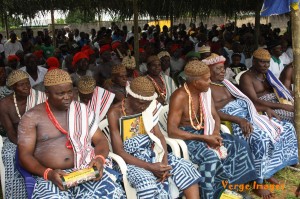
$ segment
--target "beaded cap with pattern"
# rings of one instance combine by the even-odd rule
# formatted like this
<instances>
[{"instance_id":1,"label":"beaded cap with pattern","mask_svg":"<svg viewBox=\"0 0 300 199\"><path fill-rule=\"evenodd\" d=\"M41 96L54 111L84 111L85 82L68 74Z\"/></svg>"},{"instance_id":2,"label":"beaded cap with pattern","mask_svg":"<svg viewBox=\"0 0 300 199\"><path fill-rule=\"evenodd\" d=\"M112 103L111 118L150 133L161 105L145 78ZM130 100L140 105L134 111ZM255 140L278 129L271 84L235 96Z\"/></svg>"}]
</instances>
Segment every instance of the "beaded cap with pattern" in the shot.
<instances>
[{"instance_id":1,"label":"beaded cap with pattern","mask_svg":"<svg viewBox=\"0 0 300 199\"><path fill-rule=\"evenodd\" d=\"M59 69L54 69L47 72L44 78L44 86L53 86L61 84L70 83L72 84L72 81L70 76L66 71Z\"/></svg>"},{"instance_id":2,"label":"beaded cap with pattern","mask_svg":"<svg viewBox=\"0 0 300 199\"><path fill-rule=\"evenodd\" d=\"M159 57L157 58L161 59L161 58L166 56L169 57L170 57L170 54L166 51L162 51L156 55Z\"/></svg>"},{"instance_id":3,"label":"beaded cap with pattern","mask_svg":"<svg viewBox=\"0 0 300 199\"><path fill-rule=\"evenodd\" d=\"M226 58L222 56L218 55L214 53L212 53L211 56L207 57L207 58L202 60L202 62L203 62L207 65L209 66L214 65L220 63L224 63L226 60Z\"/></svg>"},{"instance_id":4,"label":"beaded cap with pattern","mask_svg":"<svg viewBox=\"0 0 300 199\"><path fill-rule=\"evenodd\" d=\"M117 74L121 73L126 72L126 67L122 64L118 64L120 65L116 65L112 67L112 74Z\"/></svg>"},{"instance_id":5,"label":"beaded cap with pattern","mask_svg":"<svg viewBox=\"0 0 300 199\"><path fill-rule=\"evenodd\" d=\"M85 76L81 77L78 83L78 89L80 93L84 94L88 94L93 93L96 86L96 82L94 78L90 76Z\"/></svg>"},{"instance_id":6,"label":"beaded cap with pattern","mask_svg":"<svg viewBox=\"0 0 300 199\"><path fill-rule=\"evenodd\" d=\"M191 77L196 77L209 73L210 71L209 67L204 63L198 60L192 60L187 63L184 70L185 75Z\"/></svg>"},{"instance_id":7,"label":"beaded cap with pattern","mask_svg":"<svg viewBox=\"0 0 300 199\"><path fill-rule=\"evenodd\" d=\"M144 77L141 76L133 79L130 84L130 89L135 93L139 95L147 97L152 96L153 96L155 92L155 88L152 82L148 78Z\"/></svg>"},{"instance_id":8,"label":"beaded cap with pattern","mask_svg":"<svg viewBox=\"0 0 300 199\"><path fill-rule=\"evenodd\" d=\"M9 87L20 81L24 79L29 79L29 77L28 73L24 72L26 71L19 70L15 70L13 71L9 74L9 75L7 79L7 86L9 86Z\"/></svg>"},{"instance_id":9,"label":"beaded cap with pattern","mask_svg":"<svg viewBox=\"0 0 300 199\"><path fill-rule=\"evenodd\" d=\"M136 65L136 62L134 57L130 55L129 56L125 56L122 61L122 64L128 69L135 69Z\"/></svg>"},{"instance_id":10,"label":"beaded cap with pattern","mask_svg":"<svg viewBox=\"0 0 300 199\"><path fill-rule=\"evenodd\" d=\"M268 50L267 50L260 48L256 50L255 50L253 54L253 57L257 59L259 59L265 61L270 61L271 57L271 56Z\"/></svg>"}]
</instances>

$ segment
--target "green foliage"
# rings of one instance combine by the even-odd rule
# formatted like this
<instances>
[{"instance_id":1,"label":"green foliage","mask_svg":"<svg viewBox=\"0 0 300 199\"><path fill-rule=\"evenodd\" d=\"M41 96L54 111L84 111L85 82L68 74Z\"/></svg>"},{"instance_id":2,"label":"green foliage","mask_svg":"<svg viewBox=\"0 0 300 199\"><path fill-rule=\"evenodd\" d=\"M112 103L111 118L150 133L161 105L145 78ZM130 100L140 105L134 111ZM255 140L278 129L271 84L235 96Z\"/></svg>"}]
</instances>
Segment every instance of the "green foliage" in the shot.
<instances>
[{"instance_id":1,"label":"green foliage","mask_svg":"<svg viewBox=\"0 0 300 199\"><path fill-rule=\"evenodd\" d=\"M65 22L68 24L76 23L77 24L93 22L95 21L95 12L82 12L79 10L75 10L73 11L69 11L67 17L66 16Z\"/></svg>"},{"instance_id":2,"label":"green foliage","mask_svg":"<svg viewBox=\"0 0 300 199\"><path fill-rule=\"evenodd\" d=\"M65 24L65 19L59 18L60 19L56 19L55 22L57 24Z\"/></svg>"}]
</instances>

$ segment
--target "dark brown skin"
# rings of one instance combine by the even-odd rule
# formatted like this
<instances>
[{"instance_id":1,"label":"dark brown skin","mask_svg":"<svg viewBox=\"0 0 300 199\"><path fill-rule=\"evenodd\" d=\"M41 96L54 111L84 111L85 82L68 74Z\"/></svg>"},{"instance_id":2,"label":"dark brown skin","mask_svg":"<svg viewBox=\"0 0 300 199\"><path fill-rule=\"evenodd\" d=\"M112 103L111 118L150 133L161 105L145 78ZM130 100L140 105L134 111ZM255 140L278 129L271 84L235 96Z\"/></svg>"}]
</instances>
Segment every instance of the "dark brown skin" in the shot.
<instances>
[{"instance_id":1,"label":"dark brown skin","mask_svg":"<svg viewBox=\"0 0 300 199\"><path fill-rule=\"evenodd\" d=\"M161 62L158 60L156 60L147 65L148 71L148 75L157 83L160 88L165 89L165 86L160 77L160 72L162 71ZM161 96L159 91L155 88L157 92L158 96L157 101L158 101L162 104L165 104L165 101L162 96Z\"/></svg>"},{"instance_id":2,"label":"dark brown skin","mask_svg":"<svg viewBox=\"0 0 300 199\"><path fill-rule=\"evenodd\" d=\"M123 142L119 130L119 118L124 116L122 109L122 102L119 102L110 108L107 115L108 119L113 150L116 154L120 155L125 161L128 164L134 165L152 172L162 183L164 181L170 176L169 171L171 170L171 166L168 165L167 154L167 149L166 142L157 124L154 128L154 135L158 137L164 149L165 153L162 162L153 163L149 163L139 159L129 154L125 151L123 147ZM139 100L129 96L125 99L124 106L126 115L131 115L143 112L150 104L150 101ZM199 198L199 189L197 184L193 184L193 185L183 191L187 198Z\"/></svg>"},{"instance_id":3,"label":"dark brown skin","mask_svg":"<svg viewBox=\"0 0 300 199\"><path fill-rule=\"evenodd\" d=\"M211 87L212 93L212 98L214 99L215 105L217 110L219 110L229 103L235 99L228 90L225 86L219 86L211 84L210 89ZM250 122L243 118L238 117L226 114L220 111L218 111L218 113L221 119L225 121L229 121L238 124L241 128L245 136L249 136L249 134L253 132L253 128ZM212 66L210 66L211 76L211 81L215 83L221 83L224 79L225 72L224 65L224 64L219 63L221 64L216 64ZM271 198L272 194L269 190L259 189L254 189L253 192L259 196L265 199ZM278 182L279 181L272 177L268 180L272 183ZM268 109L269 116L276 113L272 109Z\"/></svg>"},{"instance_id":4,"label":"dark brown skin","mask_svg":"<svg viewBox=\"0 0 300 199\"><path fill-rule=\"evenodd\" d=\"M243 93L249 97L256 107L258 111L262 111L267 112L267 108L274 109L282 109L288 111L294 111L294 106L290 105L269 102L262 100L258 98L268 93L273 93L273 90L267 81L259 81L264 79L264 75L266 74L269 67L269 61L264 61L253 58L253 65L250 69L250 70L246 72L241 76L240 81L240 89Z\"/></svg>"},{"instance_id":5,"label":"dark brown skin","mask_svg":"<svg viewBox=\"0 0 300 199\"><path fill-rule=\"evenodd\" d=\"M289 66L284 67L283 71L281 73L279 78L280 80L287 89L292 93L293 93L292 88L292 84L294 84L294 78L293 73L294 69L292 64L287 65Z\"/></svg>"},{"instance_id":6,"label":"dark brown skin","mask_svg":"<svg viewBox=\"0 0 300 199\"><path fill-rule=\"evenodd\" d=\"M174 138L185 140L196 140L200 141L205 142L212 148L219 148L222 144L222 139L220 135L220 119L215 108L214 103L212 99L212 115L215 121L215 127L214 131L212 135L196 135L179 129L180 126L191 126L189 114L189 104L188 95L185 90L184 87L180 87L173 93L171 97L168 118L168 133L169 137ZM199 120L200 116L199 109L199 95L201 92L205 92L209 89L210 83L210 73L208 73L203 75L192 81L188 81L187 84L191 94L194 108L194 110ZM192 119L194 120L194 124L196 124L196 119L192 113Z\"/></svg>"},{"instance_id":7,"label":"dark brown skin","mask_svg":"<svg viewBox=\"0 0 300 199\"><path fill-rule=\"evenodd\" d=\"M52 123L48 117L45 108L45 103L38 105L26 113L20 122L18 130L18 143L20 162L23 167L31 173L35 175L42 176L47 168L53 168L48 174L48 179L52 181L60 190L64 190L60 176L67 174L62 169L74 168L74 157L73 150L68 149L66 146L67 139L65 135L60 132ZM49 87L48 86L46 94L47 94L50 108L58 122L64 129L68 131L67 111L73 98L73 89L72 84L68 83ZM92 138L92 142L94 145L95 155L100 155L107 157L109 151L107 142L102 132L98 128ZM89 165L91 167L95 165L100 172L100 177L94 180L98 180L102 179L103 169L102 159L98 158L92 160Z\"/></svg>"},{"instance_id":8,"label":"dark brown skin","mask_svg":"<svg viewBox=\"0 0 300 199\"><path fill-rule=\"evenodd\" d=\"M0 119L3 126L6 129L8 138L12 143L17 144L17 130L20 119L17 113L16 108L14 104L13 94L12 94L0 100ZM16 94L17 105L21 116L24 115L26 108L27 98L30 93L31 86L30 85L29 79L25 79L15 83L12 87L13 89Z\"/></svg>"},{"instance_id":9,"label":"dark brown skin","mask_svg":"<svg viewBox=\"0 0 300 199\"><path fill-rule=\"evenodd\" d=\"M112 75L111 79L112 85L106 84L102 87L109 91L115 94L115 97L113 102L114 104L118 102L122 101L122 100L125 96L125 90L127 79L128 81L127 73L128 72L124 71Z\"/></svg>"}]
</instances>

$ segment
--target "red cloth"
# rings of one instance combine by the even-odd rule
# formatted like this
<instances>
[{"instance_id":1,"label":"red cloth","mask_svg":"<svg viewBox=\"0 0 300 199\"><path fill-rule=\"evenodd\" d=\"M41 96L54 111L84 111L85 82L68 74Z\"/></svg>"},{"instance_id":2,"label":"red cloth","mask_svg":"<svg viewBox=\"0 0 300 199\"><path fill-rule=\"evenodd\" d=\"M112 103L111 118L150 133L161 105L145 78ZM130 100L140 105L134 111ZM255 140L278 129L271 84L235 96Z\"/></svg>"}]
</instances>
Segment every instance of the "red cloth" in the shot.
<instances>
[{"instance_id":1,"label":"red cloth","mask_svg":"<svg viewBox=\"0 0 300 199\"><path fill-rule=\"evenodd\" d=\"M139 53L144 53L145 52L144 48L139 48Z\"/></svg>"},{"instance_id":2,"label":"red cloth","mask_svg":"<svg viewBox=\"0 0 300 199\"><path fill-rule=\"evenodd\" d=\"M82 52L85 53L89 58L90 56L91 55L95 53L94 50L90 49L87 49Z\"/></svg>"},{"instance_id":3,"label":"red cloth","mask_svg":"<svg viewBox=\"0 0 300 199\"><path fill-rule=\"evenodd\" d=\"M81 48L81 52L83 52L89 49L91 49L89 45L85 45Z\"/></svg>"},{"instance_id":4,"label":"red cloth","mask_svg":"<svg viewBox=\"0 0 300 199\"><path fill-rule=\"evenodd\" d=\"M38 50L32 53L38 58L42 58L43 56L43 50Z\"/></svg>"},{"instance_id":5,"label":"red cloth","mask_svg":"<svg viewBox=\"0 0 300 199\"><path fill-rule=\"evenodd\" d=\"M179 47L180 49L180 45L178 44L173 44L171 47L171 52L174 53Z\"/></svg>"},{"instance_id":6,"label":"red cloth","mask_svg":"<svg viewBox=\"0 0 300 199\"><path fill-rule=\"evenodd\" d=\"M58 59L55 57L49 57L46 61L47 64L49 68L48 70L51 70L59 68L60 64Z\"/></svg>"},{"instance_id":7,"label":"red cloth","mask_svg":"<svg viewBox=\"0 0 300 199\"><path fill-rule=\"evenodd\" d=\"M120 41L116 41L112 43L112 50L114 50L120 46L121 44L121 42ZM101 48L102 48L102 47L101 46ZM100 50L101 50L101 49L100 48Z\"/></svg>"},{"instance_id":8,"label":"red cloth","mask_svg":"<svg viewBox=\"0 0 300 199\"><path fill-rule=\"evenodd\" d=\"M89 61L89 58L86 54L82 52L79 52L75 54L73 58L72 65L75 66L75 65L79 60L84 59L88 59Z\"/></svg>"},{"instance_id":9,"label":"red cloth","mask_svg":"<svg viewBox=\"0 0 300 199\"><path fill-rule=\"evenodd\" d=\"M15 60L20 61L19 57L15 55L9 55L8 57L8 61L12 61Z\"/></svg>"},{"instance_id":10,"label":"red cloth","mask_svg":"<svg viewBox=\"0 0 300 199\"><path fill-rule=\"evenodd\" d=\"M110 44L106 44L100 47L100 54L101 54L106 51L111 51L111 47Z\"/></svg>"}]
</instances>

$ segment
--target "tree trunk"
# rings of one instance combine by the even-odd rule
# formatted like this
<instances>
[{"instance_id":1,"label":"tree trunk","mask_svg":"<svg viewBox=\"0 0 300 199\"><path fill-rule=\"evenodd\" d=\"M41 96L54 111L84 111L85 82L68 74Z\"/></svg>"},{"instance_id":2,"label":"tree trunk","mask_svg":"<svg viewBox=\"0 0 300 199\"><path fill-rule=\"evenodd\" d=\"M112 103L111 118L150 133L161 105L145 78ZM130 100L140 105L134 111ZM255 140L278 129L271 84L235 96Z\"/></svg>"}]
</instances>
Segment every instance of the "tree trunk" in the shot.
<instances>
[{"instance_id":1,"label":"tree trunk","mask_svg":"<svg viewBox=\"0 0 300 199\"><path fill-rule=\"evenodd\" d=\"M4 12L4 20L5 24L6 36L7 41L9 38L9 33L8 20L7 14L8 13Z\"/></svg>"},{"instance_id":2,"label":"tree trunk","mask_svg":"<svg viewBox=\"0 0 300 199\"><path fill-rule=\"evenodd\" d=\"M174 1L171 1L170 6L170 31L169 29L170 33L170 36L172 39L173 33L172 34L173 30L172 32L174 20L173 11L173 5Z\"/></svg>"},{"instance_id":3,"label":"tree trunk","mask_svg":"<svg viewBox=\"0 0 300 199\"><path fill-rule=\"evenodd\" d=\"M292 9L291 12L291 24L293 52L294 60L293 59L294 69L294 89L295 97L294 95L295 103L295 126L297 134L298 146L298 157L300 161L300 147L299 149L300 143L300 36L299 38L300 32L300 9L296 10L296 11Z\"/></svg>"},{"instance_id":4,"label":"tree trunk","mask_svg":"<svg viewBox=\"0 0 300 199\"><path fill-rule=\"evenodd\" d=\"M262 5L262 3L257 3L257 6L255 12L255 47L258 48L258 41L260 34L260 12Z\"/></svg>"},{"instance_id":5,"label":"tree trunk","mask_svg":"<svg viewBox=\"0 0 300 199\"><path fill-rule=\"evenodd\" d=\"M53 3L52 1L51 16L51 28L53 39L53 45L55 49L56 47L56 43L55 30L55 26L54 11Z\"/></svg>"},{"instance_id":6,"label":"tree trunk","mask_svg":"<svg viewBox=\"0 0 300 199\"><path fill-rule=\"evenodd\" d=\"M134 55L136 62L136 67L138 70L139 64L139 44L138 27L138 6L137 1L139 0L133 0L133 5L134 21Z\"/></svg>"}]
</instances>

